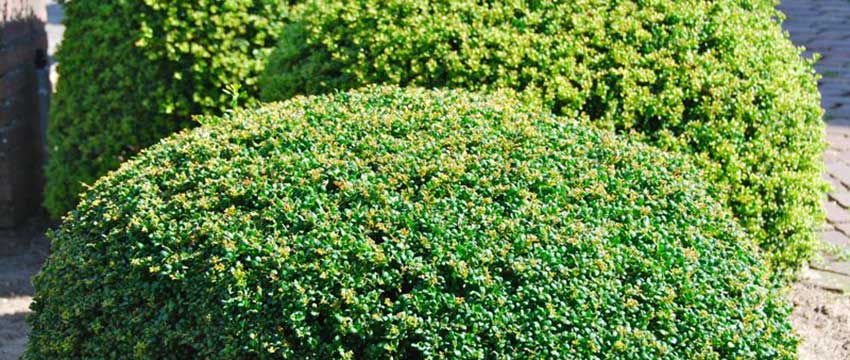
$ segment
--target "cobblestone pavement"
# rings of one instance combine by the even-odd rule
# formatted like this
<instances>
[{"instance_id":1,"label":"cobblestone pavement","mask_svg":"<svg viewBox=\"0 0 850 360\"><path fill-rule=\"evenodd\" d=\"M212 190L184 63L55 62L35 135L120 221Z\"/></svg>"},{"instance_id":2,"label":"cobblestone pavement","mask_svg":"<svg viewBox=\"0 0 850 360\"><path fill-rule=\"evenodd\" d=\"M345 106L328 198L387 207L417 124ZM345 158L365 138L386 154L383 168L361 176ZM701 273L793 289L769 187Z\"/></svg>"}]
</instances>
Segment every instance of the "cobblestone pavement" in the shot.
<instances>
[{"instance_id":1,"label":"cobblestone pavement","mask_svg":"<svg viewBox=\"0 0 850 360\"><path fill-rule=\"evenodd\" d=\"M809 360L824 359L850 359L850 295L850 236L850 149L850 0L782 0L779 9L786 14L785 28L794 43L806 47L806 57L818 53L822 57L815 67L822 78L819 83L825 115L827 136L829 146L824 155L826 173L822 175L830 184L829 196L824 205L828 221L821 233L823 249L820 259L816 260L802 274L801 279L792 289L789 296L795 307L792 319L795 330L801 338L799 350L801 359Z\"/></svg>"},{"instance_id":2,"label":"cobblestone pavement","mask_svg":"<svg viewBox=\"0 0 850 360\"><path fill-rule=\"evenodd\" d=\"M805 274L808 280L822 287L839 292L850 292L850 206L850 0L784 0L779 8L788 16L784 26L796 44L805 47L807 56L817 53L822 57L815 67L822 76L819 86L822 95L829 147L824 156L827 168L824 178L831 184L829 197L824 205L828 221L821 233L824 247L823 259L815 262Z\"/></svg>"}]
</instances>

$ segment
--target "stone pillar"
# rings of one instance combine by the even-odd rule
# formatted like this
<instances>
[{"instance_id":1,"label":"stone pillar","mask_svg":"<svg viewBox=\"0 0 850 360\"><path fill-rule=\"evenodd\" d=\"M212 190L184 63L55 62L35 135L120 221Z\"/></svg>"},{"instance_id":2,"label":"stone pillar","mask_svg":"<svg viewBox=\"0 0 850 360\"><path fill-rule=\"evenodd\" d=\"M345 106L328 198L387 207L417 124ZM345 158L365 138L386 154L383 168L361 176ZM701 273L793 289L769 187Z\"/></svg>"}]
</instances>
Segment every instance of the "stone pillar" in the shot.
<instances>
[{"instance_id":1,"label":"stone pillar","mask_svg":"<svg viewBox=\"0 0 850 360\"><path fill-rule=\"evenodd\" d=\"M0 228L14 227L40 210L43 181L42 171L45 151L43 135L46 105L45 99L50 91L39 91L44 85L48 62L47 55L47 38L45 30L46 8L43 0L0 0Z\"/></svg>"}]
</instances>

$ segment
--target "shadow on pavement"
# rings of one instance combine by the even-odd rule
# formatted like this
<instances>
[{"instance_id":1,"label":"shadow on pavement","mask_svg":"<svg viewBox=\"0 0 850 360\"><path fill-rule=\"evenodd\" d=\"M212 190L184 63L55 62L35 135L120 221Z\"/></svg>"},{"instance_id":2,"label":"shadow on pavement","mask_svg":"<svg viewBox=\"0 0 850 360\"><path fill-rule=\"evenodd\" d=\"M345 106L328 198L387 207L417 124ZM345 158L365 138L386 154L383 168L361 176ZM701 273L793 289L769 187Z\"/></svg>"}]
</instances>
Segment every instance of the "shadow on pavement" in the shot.
<instances>
[{"instance_id":1,"label":"shadow on pavement","mask_svg":"<svg viewBox=\"0 0 850 360\"><path fill-rule=\"evenodd\" d=\"M40 269L49 253L49 242L44 235L47 228L47 223L40 219L34 219L20 228L5 230L0 230L0 299L9 297L24 296L32 296L34 291L32 286L31 279Z\"/></svg>"}]
</instances>

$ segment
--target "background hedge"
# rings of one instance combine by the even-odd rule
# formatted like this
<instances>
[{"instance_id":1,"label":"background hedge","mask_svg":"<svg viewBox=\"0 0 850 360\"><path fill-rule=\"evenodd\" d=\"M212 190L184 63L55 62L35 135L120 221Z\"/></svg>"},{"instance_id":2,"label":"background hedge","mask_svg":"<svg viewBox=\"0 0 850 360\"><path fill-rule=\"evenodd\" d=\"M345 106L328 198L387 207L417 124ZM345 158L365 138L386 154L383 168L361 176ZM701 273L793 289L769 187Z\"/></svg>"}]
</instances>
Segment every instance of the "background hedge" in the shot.
<instances>
[{"instance_id":1,"label":"background hedge","mask_svg":"<svg viewBox=\"0 0 850 360\"><path fill-rule=\"evenodd\" d=\"M205 118L203 127L167 138L97 182L53 236L53 253L35 283L31 336L26 358L192 358L429 359L434 358L793 359L797 345L786 317L788 312L745 234L709 193L688 161L577 123L541 114L502 94L482 98L457 92L373 87L365 90L320 97L303 97L254 110L240 110L224 118Z\"/></svg>"},{"instance_id":2,"label":"background hedge","mask_svg":"<svg viewBox=\"0 0 850 360\"><path fill-rule=\"evenodd\" d=\"M91 183L138 151L177 129L191 125L190 114L214 113L231 104L231 97L224 91L227 84L241 86L242 102L249 102L257 93L257 78L266 58L276 42L275 37L287 12L288 0L211 0L191 1L169 0L74 0L63 2L66 28L63 43L57 54L60 77L53 100L48 137L50 156L47 173L46 207L54 217L59 217L75 205L82 183Z\"/></svg>"},{"instance_id":3,"label":"background hedge","mask_svg":"<svg viewBox=\"0 0 850 360\"><path fill-rule=\"evenodd\" d=\"M686 0L620 1L594 0L551 2L527 1L482 2L478 1L363 0L359 1L319 0L306 3L286 30L261 82L264 99L274 100L360 86L369 83L389 83L430 87L458 87L481 90L503 87L515 88L543 101L547 107L562 115L585 114L596 120L596 126L613 129L667 150L689 153L719 190L720 200L729 205L748 232L754 235L776 269L795 269L812 254L816 238L815 229L824 221L820 205L826 191L821 177L824 144L820 100L812 65L782 32L774 0Z\"/></svg>"}]
</instances>

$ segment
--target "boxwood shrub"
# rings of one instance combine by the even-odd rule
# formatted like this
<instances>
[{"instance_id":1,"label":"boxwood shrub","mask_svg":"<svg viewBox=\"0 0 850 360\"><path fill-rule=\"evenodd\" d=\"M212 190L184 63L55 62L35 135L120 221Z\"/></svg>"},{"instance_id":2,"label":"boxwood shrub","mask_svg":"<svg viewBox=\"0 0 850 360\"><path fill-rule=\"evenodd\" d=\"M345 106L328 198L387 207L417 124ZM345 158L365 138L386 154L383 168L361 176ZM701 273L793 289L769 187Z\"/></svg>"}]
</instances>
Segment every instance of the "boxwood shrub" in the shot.
<instances>
[{"instance_id":1,"label":"boxwood shrub","mask_svg":"<svg viewBox=\"0 0 850 360\"><path fill-rule=\"evenodd\" d=\"M75 0L63 2L66 28L63 43L57 54L60 75L54 100L48 133L50 156L47 173L46 207L55 218L72 209L83 183L89 184L140 150L175 130L191 125L190 114L214 113L231 103L232 97L224 92L227 85L239 86L244 95L240 102L247 102L258 93L257 79L265 59L273 48L288 7L288 0L216 0L194 1L164 0Z\"/></svg>"},{"instance_id":2,"label":"boxwood shrub","mask_svg":"<svg viewBox=\"0 0 850 360\"><path fill-rule=\"evenodd\" d=\"M537 112L503 93L486 96L447 91L371 87L364 90L294 100L203 119L204 126L165 139L96 183L52 237L55 250L37 278L27 358L122 358L485 359L662 359L792 359L797 345L787 321L787 310L745 233L711 196L687 160L582 124Z\"/></svg>"},{"instance_id":3,"label":"boxwood shrub","mask_svg":"<svg viewBox=\"0 0 850 360\"><path fill-rule=\"evenodd\" d=\"M673 151L689 153L720 192L719 196L766 251L771 264L780 269L795 269L812 254L816 227L822 223L821 201L825 190L821 179L823 139L820 102L813 67L782 32L773 0L700 0L614 1L600 0L545 2L529 1L489 2L474 1L366 0L360 1L316 0L302 7L289 25L260 83L264 99L272 100L378 83L487 90L502 87L517 89L543 101L548 108L562 115L586 114L594 119L596 126L630 134L633 138Z\"/></svg>"}]
</instances>

